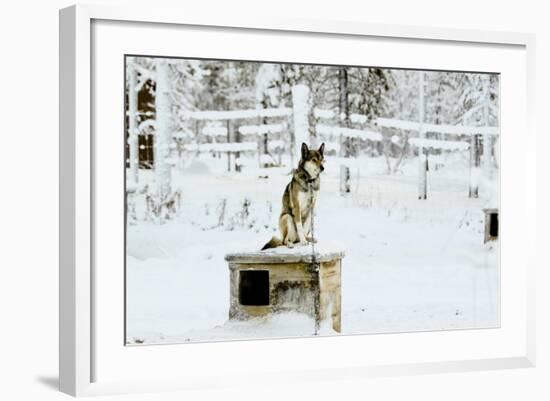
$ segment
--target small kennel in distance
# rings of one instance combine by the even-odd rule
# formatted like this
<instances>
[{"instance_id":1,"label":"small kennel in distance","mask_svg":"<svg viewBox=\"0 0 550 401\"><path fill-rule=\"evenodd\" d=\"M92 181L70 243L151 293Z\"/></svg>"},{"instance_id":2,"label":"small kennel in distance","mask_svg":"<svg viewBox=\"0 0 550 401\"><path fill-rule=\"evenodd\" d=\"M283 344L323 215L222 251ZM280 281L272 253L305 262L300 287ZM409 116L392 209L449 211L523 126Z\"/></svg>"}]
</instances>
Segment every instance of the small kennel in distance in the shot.
<instances>
[{"instance_id":1,"label":"small kennel in distance","mask_svg":"<svg viewBox=\"0 0 550 401\"><path fill-rule=\"evenodd\" d=\"M344 253L340 252L316 253L315 263L312 263L312 255L296 249L277 248L271 251L226 254L225 259L229 263L230 279L230 296L229 319L244 320L256 317L267 317L273 313L293 311L308 314L318 323L331 318L332 328L337 332L341 332L341 263Z\"/></svg>"},{"instance_id":2,"label":"small kennel in distance","mask_svg":"<svg viewBox=\"0 0 550 401\"><path fill-rule=\"evenodd\" d=\"M485 218L484 243L497 240L499 236L499 210L496 208L486 208L488 209L483 209Z\"/></svg>"}]
</instances>

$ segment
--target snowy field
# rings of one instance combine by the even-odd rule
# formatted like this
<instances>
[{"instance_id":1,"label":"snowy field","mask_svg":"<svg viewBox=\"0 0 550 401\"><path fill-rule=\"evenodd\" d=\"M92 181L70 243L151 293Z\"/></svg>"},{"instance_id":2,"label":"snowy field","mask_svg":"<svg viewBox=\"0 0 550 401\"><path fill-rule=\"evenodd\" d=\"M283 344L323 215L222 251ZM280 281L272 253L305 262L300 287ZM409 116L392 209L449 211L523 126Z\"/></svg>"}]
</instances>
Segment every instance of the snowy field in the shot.
<instances>
[{"instance_id":1,"label":"snowy field","mask_svg":"<svg viewBox=\"0 0 550 401\"><path fill-rule=\"evenodd\" d=\"M468 199L468 158L466 153L456 153L445 160L444 167L429 172L428 200L417 200L417 159L405 159L401 174L386 175L384 158L359 158L352 169L352 193L348 198L338 195L338 159L327 156L316 209L315 232L319 248L330 247L345 251L342 267L342 334L374 333L499 327L499 290L498 243L483 244L484 221L482 209L498 202L494 194L498 191L481 181L479 199ZM242 173L226 173L227 157L215 158L208 154L202 154L182 168L174 168L172 175L173 188L182 188L181 208L174 219L161 224L143 220L145 204L143 195L135 197L135 219L130 217L127 229L127 343L165 343L277 337L311 336L315 323L307 316L291 313L245 322L228 321L229 295L229 272L224 257L225 253L247 250L258 250L276 231L282 193L290 179L289 168L257 169L257 157L242 158L244 166ZM140 186L153 180L152 170L140 170ZM337 334L324 326L320 334Z\"/></svg>"}]
</instances>

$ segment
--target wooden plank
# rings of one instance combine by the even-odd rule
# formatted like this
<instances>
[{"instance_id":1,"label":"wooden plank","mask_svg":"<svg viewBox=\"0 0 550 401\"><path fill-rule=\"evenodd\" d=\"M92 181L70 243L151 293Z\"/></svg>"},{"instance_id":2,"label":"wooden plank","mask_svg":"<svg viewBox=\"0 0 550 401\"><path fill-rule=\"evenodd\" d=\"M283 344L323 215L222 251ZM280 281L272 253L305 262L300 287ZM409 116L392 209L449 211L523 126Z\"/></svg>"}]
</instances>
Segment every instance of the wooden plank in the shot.
<instances>
[{"instance_id":1,"label":"wooden plank","mask_svg":"<svg viewBox=\"0 0 550 401\"><path fill-rule=\"evenodd\" d=\"M281 250L276 252L270 251L249 252L225 254L225 261L246 264L257 264L261 263L270 264L301 263L312 263L312 255L309 253L304 253L302 249L300 252L295 252L291 249L275 248ZM346 254L342 251L332 251L334 252L319 253L315 253L315 260L319 262L324 262L342 259Z\"/></svg>"}]
</instances>

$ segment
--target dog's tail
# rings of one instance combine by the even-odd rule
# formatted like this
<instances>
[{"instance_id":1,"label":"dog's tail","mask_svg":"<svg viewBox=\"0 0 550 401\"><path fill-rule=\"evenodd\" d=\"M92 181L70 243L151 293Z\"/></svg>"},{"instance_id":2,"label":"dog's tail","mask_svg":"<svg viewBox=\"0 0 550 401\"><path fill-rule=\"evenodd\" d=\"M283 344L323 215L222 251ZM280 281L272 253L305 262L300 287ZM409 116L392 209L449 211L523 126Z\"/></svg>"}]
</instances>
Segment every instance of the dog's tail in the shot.
<instances>
[{"instance_id":1,"label":"dog's tail","mask_svg":"<svg viewBox=\"0 0 550 401\"><path fill-rule=\"evenodd\" d=\"M274 236L275 237L272 237L270 241L269 241L263 246L261 250L267 250L265 249L275 248L280 246L283 244L281 240L278 238Z\"/></svg>"}]
</instances>

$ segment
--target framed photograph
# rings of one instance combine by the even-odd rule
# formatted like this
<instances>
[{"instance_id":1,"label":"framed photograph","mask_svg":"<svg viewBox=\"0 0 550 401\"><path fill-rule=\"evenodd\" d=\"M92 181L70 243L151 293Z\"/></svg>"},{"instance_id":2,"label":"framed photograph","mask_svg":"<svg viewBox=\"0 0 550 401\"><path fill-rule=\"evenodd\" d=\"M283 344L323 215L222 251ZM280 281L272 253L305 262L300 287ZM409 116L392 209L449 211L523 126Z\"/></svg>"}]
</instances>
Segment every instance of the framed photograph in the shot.
<instances>
[{"instance_id":1,"label":"framed photograph","mask_svg":"<svg viewBox=\"0 0 550 401\"><path fill-rule=\"evenodd\" d=\"M241 20L170 12L95 6L74 6L60 11L60 389L72 395L232 386L244 375L261 383L358 377L535 366L533 252L529 233L534 233L535 139L533 130L534 42L533 35L337 22L248 17Z\"/></svg>"}]
</instances>

